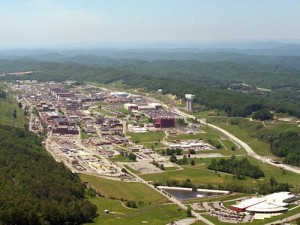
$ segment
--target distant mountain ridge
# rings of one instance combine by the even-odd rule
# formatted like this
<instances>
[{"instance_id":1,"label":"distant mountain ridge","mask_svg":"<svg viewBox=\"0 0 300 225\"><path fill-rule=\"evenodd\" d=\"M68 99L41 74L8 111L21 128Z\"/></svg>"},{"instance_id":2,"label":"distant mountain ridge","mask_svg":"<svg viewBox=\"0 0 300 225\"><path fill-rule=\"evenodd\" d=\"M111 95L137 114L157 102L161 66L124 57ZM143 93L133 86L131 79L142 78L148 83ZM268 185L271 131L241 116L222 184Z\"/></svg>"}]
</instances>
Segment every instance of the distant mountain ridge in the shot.
<instances>
[{"instance_id":1,"label":"distant mountain ridge","mask_svg":"<svg viewBox=\"0 0 300 225\"><path fill-rule=\"evenodd\" d=\"M74 57L80 55L92 55L100 57L106 57L116 59L124 58L149 60L174 59L174 54L182 53L186 57L189 59L195 59L192 54L217 53L230 53L250 55L281 56L300 56L300 41L296 43L286 43L271 41L266 42L253 42L231 43L200 44L194 43L171 44L167 43L162 43L139 45L135 45L124 47L117 45L109 48L105 47L84 48L48 49L47 48L43 49L0 49L0 58L8 58L12 59L20 57L31 57L52 61L62 60L69 57ZM177 56L178 60L179 56Z\"/></svg>"}]
</instances>

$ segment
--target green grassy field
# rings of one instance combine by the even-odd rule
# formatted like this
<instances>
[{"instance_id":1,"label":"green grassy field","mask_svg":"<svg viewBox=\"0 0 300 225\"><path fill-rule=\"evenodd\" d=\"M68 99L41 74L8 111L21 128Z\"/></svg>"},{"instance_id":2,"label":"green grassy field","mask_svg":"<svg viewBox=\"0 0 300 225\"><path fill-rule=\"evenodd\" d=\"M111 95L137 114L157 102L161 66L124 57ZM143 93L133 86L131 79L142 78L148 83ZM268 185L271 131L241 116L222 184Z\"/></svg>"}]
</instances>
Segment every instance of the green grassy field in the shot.
<instances>
[{"instance_id":1,"label":"green grassy field","mask_svg":"<svg viewBox=\"0 0 300 225\"><path fill-rule=\"evenodd\" d=\"M124 108L123 105L115 109L118 111L127 115L131 113L131 111Z\"/></svg>"},{"instance_id":2,"label":"green grassy field","mask_svg":"<svg viewBox=\"0 0 300 225\"><path fill-rule=\"evenodd\" d=\"M250 162L254 164L259 166L263 171L265 175L265 178L263 178L267 181L270 177L274 177L277 181L284 182L291 184L296 187L299 183L300 179L300 175L297 174L289 171L284 171L283 173L282 169L273 166L269 164L263 163L251 157L247 157Z\"/></svg>"},{"instance_id":3,"label":"green grassy field","mask_svg":"<svg viewBox=\"0 0 300 225\"><path fill-rule=\"evenodd\" d=\"M169 179L174 179L179 181L183 181L188 178L196 185L209 185L207 184L216 185L225 185L230 184L233 182L239 185L246 187L257 187L259 183L268 182L271 177L273 177L279 182L287 182L292 185L296 187L299 183L300 177L299 175L288 171L283 172L281 169L268 164L263 164L259 161L251 157L247 157L249 161L255 165L259 165L263 171L266 177L259 179L255 179L248 177L244 180L233 179L232 175L230 174L219 172L217 174L213 171L207 169L207 167L210 163L212 159L194 159L195 165L193 166L189 164L183 166L184 170L165 172L161 174L153 174L141 175L144 179L155 182L164 182Z\"/></svg>"},{"instance_id":4,"label":"green grassy field","mask_svg":"<svg viewBox=\"0 0 300 225\"><path fill-rule=\"evenodd\" d=\"M118 156L113 156L115 157L111 159L112 161L123 162L131 162L131 161L128 157L120 155L116 155Z\"/></svg>"},{"instance_id":5,"label":"green grassy field","mask_svg":"<svg viewBox=\"0 0 300 225\"><path fill-rule=\"evenodd\" d=\"M196 222L192 223L192 225L204 225L207 224L201 221L194 221Z\"/></svg>"},{"instance_id":6,"label":"green grassy field","mask_svg":"<svg viewBox=\"0 0 300 225\"><path fill-rule=\"evenodd\" d=\"M222 144L227 148L225 149L232 150L230 149L235 148L236 150L237 147L232 141L228 140L221 140Z\"/></svg>"},{"instance_id":7,"label":"green grassy field","mask_svg":"<svg viewBox=\"0 0 300 225\"><path fill-rule=\"evenodd\" d=\"M172 204L168 204L152 205L146 208L140 209L132 209L124 207L121 202L114 200L97 197L88 199L97 206L99 215L94 221L94 223L90 223L90 225L103 225L101 224L110 225L139 225L145 223L153 225L157 225L166 224L178 219L182 219L186 217L185 211L178 211L178 206ZM108 214L104 213L105 208L113 212Z\"/></svg>"},{"instance_id":8,"label":"green grassy field","mask_svg":"<svg viewBox=\"0 0 300 225\"><path fill-rule=\"evenodd\" d=\"M114 114L107 111L101 108L96 108L98 109L93 109L96 111L104 115L109 116L114 116Z\"/></svg>"},{"instance_id":9,"label":"green grassy field","mask_svg":"<svg viewBox=\"0 0 300 225\"><path fill-rule=\"evenodd\" d=\"M85 175L80 175L81 179L88 182L99 192L107 197L121 198L137 202L138 208L134 209L126 207L120 200L117 200L99 197L89 198L89 200L97 206L99 215L92 224L96 225L100 224L113 225L127 225L142 224L142 221L148 221L148 224L160 225L161 224L166 224L177 219L181 219L186 217L186 213L182 210L178 211L178 206L173 204L169 203L167 199L162 195L144 184L133 182L123 182ZM103 212L105 209L110 210L112 213L107 214ZM138 203L142 201L142 206Z\"/></svg>"},{"instance_id":10,"label":"green grassy field","mask_svg":"<svg viewBox=\"0 0 300 225\"><path fill-rule=\"evenodd\" d=\"M155 151L155 149L159 149L166 148L166 147L163 143L159 142L141 142L140 144L144 145L146 147L152 149L152 147Z\"/></svg>"},{"instance_id":11,"label":"green grassy field","mask_svg":"<svg viewBox=\"0 0 300 225\"><path fill-rule=\"evenodd\" d=\"M203 118L209 116L227 116L227 113L226 112L215 109L213 110L207 110L195 113L193 115L199 118Z\"/></svg>"},{"instance_id":12,"label":"green grassy field","mask_svg":"<svg viewBox=\"0 0 300 225\"><path fill-rule=\"evenodd\" d=\"M281 122L278 121L270 123L271 122L265 122L264 124L260 121L251 121L246 118L237 118L215 117L207 117L207 122L218 126L226 130L245 142L258 154L262 156L270 156L275 157L270 151L270 144L264 139L262 137L267 137L273 134L288 130L296 129L300 129L296 124Z\"/></svg>"},{"instance_id":13,"label":"green grassy field","mask_svg":"<svg viewBox=\"0 0 300 225\"><path fill-rule=\"evenodd\" d=\"M28 123L28 121L25 117L24 115L24 111L18 107L17 101L10 95L8 94L6 98L4 99L0 99L0 123L3 124L4 124L17 127L24 128L24 125ZM14 110L16 110L17 114L17 118L14 118L13 115Z\"/></svg>"},{"instance_id":14,"label":"green grassy field","mask_svg":"<svg viewBox=\"0 0 300 225\"><path fill-rule=\"evenodd\" d=\"M167 180L171 179L181 181L188 179L190 179L193 184L198 186L211 184L212 185L222 185L232 183L233 181L240 185L252 185L257 182L253 179L249 179L241 181L242 180L234 180L231 174L220 173L219 172L220 176L213 171L206 169L206 163L195 160L197 165L193 166L187 165L188 166L183 166L184 170L165 172L161 174L151 174L141 175L141 177L147 180L155 182L163 183Z\"/></svg>"},{"instance_id":15,"label":"green grassy field","mask_svg":"<svg viewBox=\"0 0 300 225\"><path fill-rule=\"evenodd\" d=\"M274 157L274 156L270 151L270 146L268 143L261 141L254 137L251 137L247 131L247 130L239 128L239 127L235 125L230 125L218 124L216 125L226 130L234 135L240 139L245 142L258 154L262 156L270 156Z\"/></svg>"},{"instance_id":16,"label":"green grassy field","mask_svg":"<svg viewBox=\"0 0 300 225\"><path fill-rule=\"evenodd\" d=\"M141 172L137 170L134 169L128 165L124 165L125 168L131 172L135 174L140 174Z\"/></svg>"},{"instance_id":17,"label":"green grassy field","mask_svg":"<svg viewBox=\"0 0 300 225\"><path fill-rule=\"evenodd\" d=\"M158 142L160 139L160 141L164 138L165 134L164 131L153 131L155 132L138 133L132 133L128 132L127 135L130 136L132 141L135 142L137 141L141 143L144 142Z\"/></svg>"},{"instance_id":18,"label":"green grassy field","mask_svg":"<svg viewBox=\"0 0 300 225\"><path fill-rule=\"evenodd\" d=\"M165 136L165 135L164 131L153 131L155 132L137 133L128 132L127 135L130 136L132 141L136 143L141 144L147 147L152 149L152 147L155 149L159 149L167 147L160 142L161 141L162 141Z\"/></svg>"},{"instance_id":19,"label":"green grassy field","mask_svg":"<svg viewBox=\"0 0 300 225\"><path fill-rule=\"evenodd\" d=\"M80 135L81 139L88 139L90 136L82 129L80 129Z\"/></svg>"},{"instance_id":20,"label":"green grassy field","mask_svg":"<svg viewBox=\"0 0 300 225\"><path fill-rule=\"evenodd\" d=\"M118 181L86 175L80 175L82 181L88 182L97 190L103 195L107 197L111 196L119 199L121 198L138 202L138 201L142 201L146 203L163 203L168 201L164 196L144 184L135 182L126 182Z\"/></svg>"}]
</instances>

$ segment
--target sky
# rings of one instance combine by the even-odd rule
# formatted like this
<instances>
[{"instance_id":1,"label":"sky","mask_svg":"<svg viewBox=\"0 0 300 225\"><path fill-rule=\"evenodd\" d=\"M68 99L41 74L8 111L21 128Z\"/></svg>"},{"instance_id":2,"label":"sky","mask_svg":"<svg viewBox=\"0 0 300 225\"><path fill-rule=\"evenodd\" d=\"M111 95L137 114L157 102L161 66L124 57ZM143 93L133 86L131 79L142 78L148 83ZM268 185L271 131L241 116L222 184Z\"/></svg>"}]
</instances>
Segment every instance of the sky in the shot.
<instances>
[{"instance_id":1,"label":"sky","mask_svg":"<svg viewBox=\"0 0 300 225\"><path fill-rule=\"evenodd\" d=\"M269 40L300 40L300 0L294 0L8 0L0 0L0 48L32 47L96 47L118 45L137 45L149 43L196 43Z\"/></svg>"}]
</instances>

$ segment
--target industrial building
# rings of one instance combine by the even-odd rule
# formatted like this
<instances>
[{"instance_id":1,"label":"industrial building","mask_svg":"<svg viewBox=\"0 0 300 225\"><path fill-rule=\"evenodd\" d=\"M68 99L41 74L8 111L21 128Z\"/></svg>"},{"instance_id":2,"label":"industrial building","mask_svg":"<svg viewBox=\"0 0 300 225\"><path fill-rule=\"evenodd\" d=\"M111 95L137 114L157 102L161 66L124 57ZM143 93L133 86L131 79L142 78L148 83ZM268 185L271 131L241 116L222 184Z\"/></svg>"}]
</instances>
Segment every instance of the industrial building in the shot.
<instances>
[{"instance_id":1,"label":"industrial building","mask_svg":"<svg viewBox=\"0 0 300 225\"><path fill-rule=\"evenodd\" d=\"M239 203L235 205L230 206L230 210L231 209L238 212L245 212L245 211L253 213L277 213L285 211L289 210L288 209L288 207L287 207L289 203L295 200L295 195L294 195L289 192L278 192L276 193L270 194L263 197L255 197L242 201Z\"/></svg>"},{"instance_id":2,"label":"industrial building","mask_svg":"<svg viewBox=\"0 0 300 225\"><path fill-rule=\"evenodd\" d=\"M179 143L171 144L168 146L172 149L178 149L176 148L183 149L187 149L204 150L214 150L214 148L210 145L200 140L201 141L197 140L199 141L183 141Z\"/></svg>"},{"instance_id":3,"label":"industrial building","mask_svg":"<svg viewBox=\"0 0 300 225\"><path fill-rule=\"evenodd\" d=\"M128 110L132 111L133 110L138 110L138 105L130 103L125 103L124 106L125 109Z\"/></svg>"},{"instance_id":4,"label":"industrial building","mask_svg":"<svg viewBox=\"0 0 300 225\"><path fill-rule=\"evenodd\" d=\"M78 129L74 126L69 126L65 125L63 126L58 126L53 128L53 133L64 135L67 134L71 134L75 135L79 134L79 133Z\"/></svg>"},{"instance_id":5,"label":"industrial building","mask_svg":"<svg viewBox=\"0 0 300 225\"><path fill-rule=\"evenodd\" d=\"M110 94L111 96L115 96L119 97L126 98L130 96L130 94L125 92L111 92Z\"/></svg>"},{"instance_id":6,"label":"industrial building","mask_svg":"<svg viewBox=\"0 0 300 225\"><path fill-rule=\"evenodd\" d=\"M136 110L140 111L149 110L156 110L162 108L161 104L157 103L150 103L147 105L138 105L130 103L125 103L124 106L125 109L130 110Z\"/></svg>"},{"instance_id":7,"label":"industrial building","mask_svg":"<svg viewBox=\"0 0 300 225\"><path fill-rule=\"evenodd\" d=\"M186 109L189 111L193 111L193 106L195 97L196 96L191 94L187 94L185 95L186 101Z\"/></svg>"},{"instance_id":8,"label":"industrial building","mask_svg":"<svg viewBox=\"0 0 300 225\"><path fill-rule=\"evenodd\" d=\"M166 128L175 127L175 119L173 118L157 118L154 124L155 128Z\"/></svg>"}]
</instances>

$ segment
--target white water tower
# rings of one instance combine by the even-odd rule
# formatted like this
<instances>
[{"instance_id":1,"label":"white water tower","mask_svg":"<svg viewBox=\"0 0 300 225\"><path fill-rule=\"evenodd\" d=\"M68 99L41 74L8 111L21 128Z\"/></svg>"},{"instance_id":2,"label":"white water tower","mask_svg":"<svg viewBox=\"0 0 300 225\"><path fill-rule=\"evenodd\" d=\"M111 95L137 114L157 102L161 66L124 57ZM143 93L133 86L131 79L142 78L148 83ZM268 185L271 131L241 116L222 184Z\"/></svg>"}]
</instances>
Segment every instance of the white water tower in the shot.
<instances>
[{"instance_id":1,"label":"white water tower","mask_svg":"<svg viewBox=\"0 0 300 225\"><path fill-rule=\"evenodd\" d=\"M185 95L186 101L186 106L187 110L192 111L193 111L193 105L195 97L196 96L191 94L187 94Z\"/></svg>"}]
</instances>

